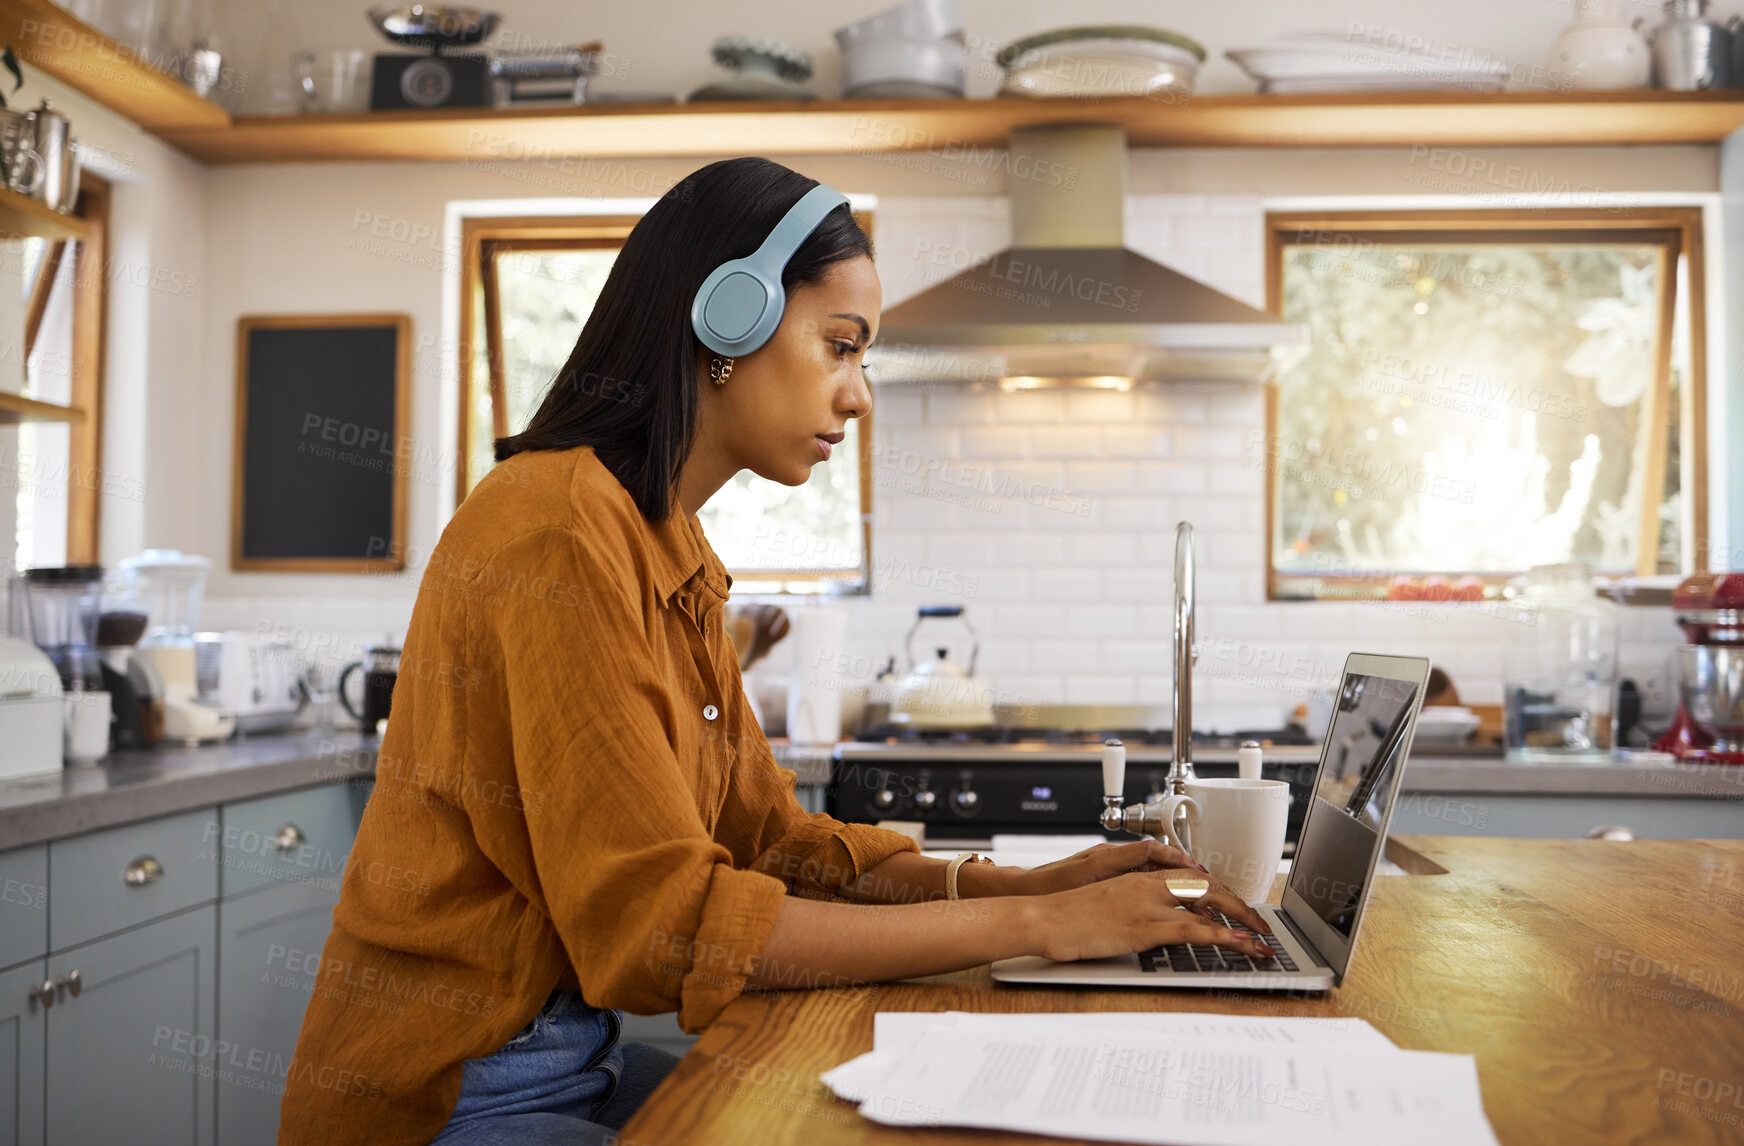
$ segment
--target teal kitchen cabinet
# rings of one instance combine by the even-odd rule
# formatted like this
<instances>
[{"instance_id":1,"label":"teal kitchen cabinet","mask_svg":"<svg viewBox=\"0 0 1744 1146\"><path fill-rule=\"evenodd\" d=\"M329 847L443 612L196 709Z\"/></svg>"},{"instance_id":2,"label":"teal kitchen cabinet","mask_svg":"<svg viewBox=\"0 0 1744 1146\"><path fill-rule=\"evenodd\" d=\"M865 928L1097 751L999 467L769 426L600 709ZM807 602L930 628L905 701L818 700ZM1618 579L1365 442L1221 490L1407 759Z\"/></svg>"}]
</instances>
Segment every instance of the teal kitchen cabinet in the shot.
<instances>
[{"instance_id":1,"label":"teal kitchen cabinet","mask_svg":"<svg viewBox=\"0 0 1744 1146\"><path fill-rule=\"evenodd\" d=\"M44 1139L44 1088L46 1019L53 1003L53 983L45 983L48 968L41 958L0 973L0 1146L42 1146Z\"/></svg>"},{"instance_id":2,"label":"teal kitchen cabinet","mask_svg":"<svg viewBox=\"0 0 1744 1146\"><path fill-rule=\"evenodd\" d=\"M234 1067L216 1041L217 967L216 907L208 905L160 919L128 931L50 955L47 975L57 994L46 1020L46 1141L49 1146L79 1146L124 1142L132 1146L212 1146L215 1078Z\"/></svg>"},{"instance_id":3,"label":"teal kitchen cabinet","mask_svg":"<svg viewBox=\"0 0 1744 1146\"><path fill-rule=\"evenodd\" d=\"M349 854L373 783L332 783L223 806L222 810L218 1038L236 1065L217 1085L217 1140L220 1146L272 1146L277 1137L279 1106L339 894Z\"/></svg>"},{"instance_id":4,"label":"teal kitchen cabinet","mask_svg":"<svg viewBox=\"0 0 1744 1146\"><path fill-rule=\"evenodd\" d=\"M0 853L0 969L8 968L27 960L38 960L48 952L48 848L45 843Z\"/></svg>"},{"instance_id":5,"label":"teal kitchen cabinet","mask_svg":"<svg viewBox=\"0 0 1744 1146\"><path fill-rule=\"evenodd\" d=\"M220 904L219 968L219 1042L237 1065L229 1077L220 1077L217 1091L218 1142L223 1146L271 1146L276 1141L280 1103L306 1007L313 991L337 896L318 883L296 883L267 887Z\"/></svg>"}]
</instances>

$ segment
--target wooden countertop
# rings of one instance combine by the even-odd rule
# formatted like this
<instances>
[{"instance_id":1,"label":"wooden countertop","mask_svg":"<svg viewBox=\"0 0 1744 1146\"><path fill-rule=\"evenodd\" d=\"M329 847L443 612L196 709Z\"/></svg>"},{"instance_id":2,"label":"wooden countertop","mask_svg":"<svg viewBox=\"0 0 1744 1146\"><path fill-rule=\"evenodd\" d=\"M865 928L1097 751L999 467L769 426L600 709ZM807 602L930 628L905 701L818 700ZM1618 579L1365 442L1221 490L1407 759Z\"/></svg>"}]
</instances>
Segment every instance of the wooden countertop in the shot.
<instances>
[{"instance_id":1,"label":"wooden countertop","mask_svg":"<svg viewBox=\"0 0 1744 1146\"><path fill-rule=\"evenodd\" d=\"M1402 837L1388 854L1419 875L1379 880L1346 985L1322 997L1129 989L1027 988L992 983L986 966L921 980L828 989L749 993L732 1003L624 1129L620 1142L664 1146L761 1146L845 1143L974 1144L1069 1141L970 1129L888 1127L869 1122L817 1080L820 1073L871 1049L877 1011L1041 1011L1196 1010L1229 1014L1363 1017L1402 1048L1474 1054L1489 1118L1504 1144L1739 1143L1744 1132L1744 841L1607 841Z\"/></svg>"}]
</instances>

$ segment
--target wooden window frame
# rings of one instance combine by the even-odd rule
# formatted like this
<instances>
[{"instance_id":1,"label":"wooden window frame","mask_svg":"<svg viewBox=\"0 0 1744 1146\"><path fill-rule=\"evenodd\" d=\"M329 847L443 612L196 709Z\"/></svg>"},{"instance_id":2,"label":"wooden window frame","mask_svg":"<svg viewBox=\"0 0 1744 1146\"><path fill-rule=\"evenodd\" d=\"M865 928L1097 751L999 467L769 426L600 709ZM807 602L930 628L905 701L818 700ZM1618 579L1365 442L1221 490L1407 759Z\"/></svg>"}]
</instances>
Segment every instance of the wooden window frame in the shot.
<instances>
[{"instance_id":1,"label":"wooden window frame","mask_svg":"<svg viewBox=\"0 0 1744 1146\"><path fill-rule=\"evenodd\" d=\"M0 394L0 423L65 423L69 429L65 564L95 564L99 561L104 355L107 315L107 243L112 197L111 183L88 170L80 172L79 192L72 213L58 216L30 198L5 190L0 207L0 233L15 237L41 236L48 244L25 306L25 363L36 342L56 278L65 260L67 241L78 241L71 284L72 317L69 391L67 403L50 402L9 392Z\"/></svg>"},{"instance_id":2,"label":"wooden window frame","mask_svg":"<svg viewBox=\"0 0 1744 1146\"><path fill-rule=\"evenodd\" d=\"M1685 569L1693 568L1691 555L1706 552L1708 531L1707 360L1702 208L1696 207L1630 207L1626 214L1604 209L1477 209L1370 211L1269 211L1266 218L1266 304L1272 314L1282 316L1283 255L1291 236L1320 231L1365 236L1391 243L1419 241L1527 242L1536 234L1566 243L1582 239L1614 243L1634 238L1662 245L1660 333L1671 331L1677 303L1679 257L1683 259L1688 287L1688 376L1679 392L1680 488L1688 496L1689 529L1682 542ZM1655 374L1642 414L1643 440L1635 448L1646 453L1636 576L1653 575L1657 566L1658 511L1662 497L1667 444L1665 435L1647 432L1668 413L1671 375L1671 338L1656 337ZM1377 600L1384 594L1386 576L1283 574L1274 565L1278 478L1268 466L1264 502L1266 599L1271 600ZM1265 432L1268 443L1278 436L1279 388L1275 380L1265 387ZM1312 575L1321 589L1312 597L1279 593L1281 584ZM1489 596L1495 596L1511 574L1475 574Z\"/></svg>"},{"instance_id":3,"label":"wooden window frame","mask_svg":"<svg viewBox=\"0 0 1744 1146\"><path fill-rule=\"evenodd\" d=\"M493 422L492 437L507 435L507 388L498 309L492 288L500 255L506 252L601 249L617 249L641 217L632 214L522 217L474 217L463 219L458 352L459 364L459 407L455 502L457 507L470 492L472 459L470 452L475 363L478 353L474 332L482 316ZM736 583L838 584L846 594L871 592L872 501L872 413L858 419L860 520L862 560L857 570L781 569L730 570ZM872 234L872 213L855 210L853 216L868 236ZM484 315L477 314L475 296L483 300Z\"/></svg>"}]
</instances>

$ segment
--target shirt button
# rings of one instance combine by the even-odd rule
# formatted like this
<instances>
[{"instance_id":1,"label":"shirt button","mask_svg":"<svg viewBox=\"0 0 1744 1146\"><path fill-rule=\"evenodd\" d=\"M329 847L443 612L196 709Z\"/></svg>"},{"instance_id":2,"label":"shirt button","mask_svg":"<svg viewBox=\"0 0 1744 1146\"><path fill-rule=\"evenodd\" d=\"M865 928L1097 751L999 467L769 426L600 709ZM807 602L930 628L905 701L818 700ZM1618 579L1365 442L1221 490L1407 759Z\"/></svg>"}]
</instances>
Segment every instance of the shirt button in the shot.
<instances>
[{"instance_id":1,"label":"shirt button","mask_svg":"<svg viewBox=\"0 0 1744 1146\"><path fill-rule=\"evenodd\" d=\"M714 704L708 704L703 709L703 715L706 720L712 721L716 719L718 715L718 709Z\"/></svg>"}]
</instances>

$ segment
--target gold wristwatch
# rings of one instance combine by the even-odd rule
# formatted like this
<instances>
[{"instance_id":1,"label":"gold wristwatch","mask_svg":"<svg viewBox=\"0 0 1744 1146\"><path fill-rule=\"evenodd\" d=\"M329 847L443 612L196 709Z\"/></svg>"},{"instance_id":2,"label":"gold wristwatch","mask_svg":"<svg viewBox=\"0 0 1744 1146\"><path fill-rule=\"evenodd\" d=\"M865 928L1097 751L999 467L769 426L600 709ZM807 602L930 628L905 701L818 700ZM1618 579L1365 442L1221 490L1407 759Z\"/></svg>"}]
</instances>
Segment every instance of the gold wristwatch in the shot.
<instances>
[{"instance_id":1,"label":"gold wristwatch","mask_svg":"<svg viewBox=\"0 0 1744 1146\"><path fill-rule=\"evenodd\" d=\"M957 880L959 868L966 862L993 865L993 860L973 852L959 854L948 863L946 871L945 884L947 899L956 900L960 898L957 889Z\"/></svg>"}]
</instances>

